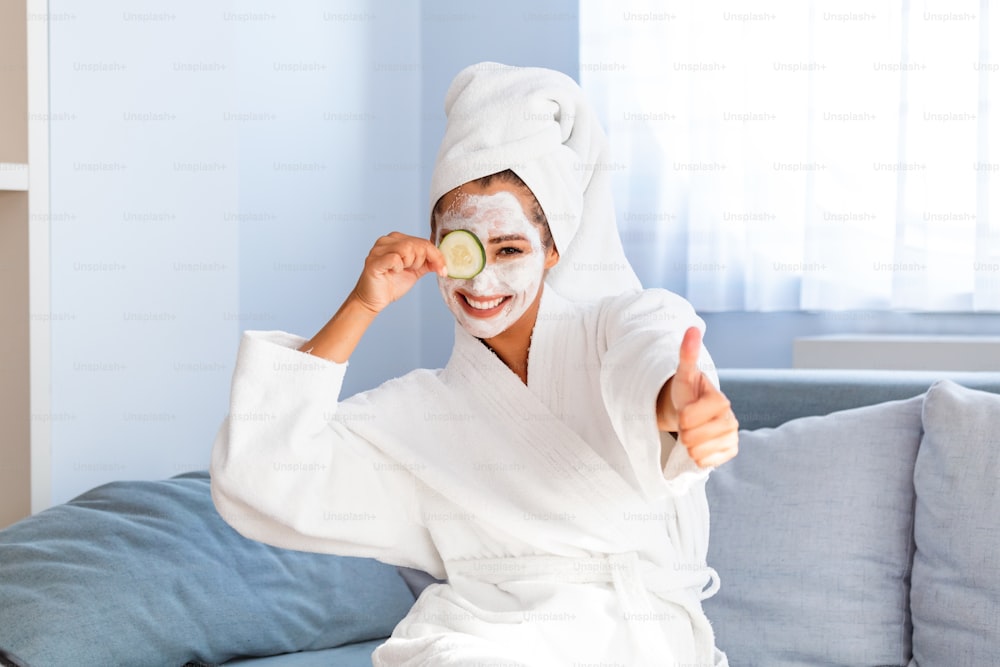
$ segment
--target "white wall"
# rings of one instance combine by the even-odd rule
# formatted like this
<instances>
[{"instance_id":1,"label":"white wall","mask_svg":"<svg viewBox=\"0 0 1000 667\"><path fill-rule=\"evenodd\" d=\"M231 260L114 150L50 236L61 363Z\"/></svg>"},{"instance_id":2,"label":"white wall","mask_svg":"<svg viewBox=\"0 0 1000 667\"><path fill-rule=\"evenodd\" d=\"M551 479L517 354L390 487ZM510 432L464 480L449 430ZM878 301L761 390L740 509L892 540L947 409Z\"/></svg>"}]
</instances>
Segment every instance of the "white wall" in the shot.
<instances>
[{"instance_id":1,"label":"white wall","mask_svg":"<svg viewBox=\"0 0 1000 667\"><path fill-rule=\"evenodd\" d=\"M418 8L371 0L332 4L314 0L286 6L260 2L220 3L210 8L190 0L136 4L121 0L91 5L55 0L51 1L52 296L53 325L52 503L60 503L95 485L112 479L157 478L206 467L214 435L226 411L231 371L241 329L276 328L311 335L330 316L353 285L367 249L377 236L391 229L416 232L420 226L419 120L414 114L420 94ZM382 317L353 360L346 391L353 393L418 364L417 300L413 299Z\"/></svg>"},{"instance_id":2,"label":"white wall","mask_svg":"<svg viewBox=\"0 0 1000 667\"><path fill-rule=\"evenodd\" d=\"M444 127L443 95L459 68L481 60L548 66L577 75L576 2L556 0L541 8L526 0L487 7L458 2L400 3L368 0L332 5L317 0L282 6L261 2L222 3L210 9L190 1L147 3L139 9L123 0L94 7L52 0L51 45L53 398L52 503L62 502L95 485L115 479L163 477L207 466L212 440L225 411L236 348L241 330L278 328L309 336L327 320L353 285L368 249L378 236L392 230L426 235L427 191L433 159ZM441 366L450 350L453 322L430 279L412 296L396 304L377 321L353 357L344 392L350 395L417 366Z\"/></svg>"}]
</instances>

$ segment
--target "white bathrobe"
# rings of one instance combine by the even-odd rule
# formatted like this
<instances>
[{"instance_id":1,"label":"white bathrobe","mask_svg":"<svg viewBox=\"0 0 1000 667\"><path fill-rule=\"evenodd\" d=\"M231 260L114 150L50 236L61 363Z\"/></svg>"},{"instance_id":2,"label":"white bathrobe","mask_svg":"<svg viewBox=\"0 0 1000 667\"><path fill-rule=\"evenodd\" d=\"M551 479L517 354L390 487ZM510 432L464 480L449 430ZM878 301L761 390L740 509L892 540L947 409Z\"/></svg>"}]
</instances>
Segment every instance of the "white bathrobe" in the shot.
<instances>
[{"instance_id":1,"label":"white bathrobe","mask_svg":"<svg viewBox=\"0 0 1000 667\"><path fill-rule=\"evenodd\" d=\"M284 332L245 332L233 380L231 410L218 435L212 458L212 495L220 514L243 535L279 547L365 557L424 570L449 583L430 585L372 658L374 666L529 665L542 667L726 665L700 603L718 587L718 576L706 564L709 518L704 486L709 471L694 466L685 448L657 430L654 407L658 391L675 370L684 329L704 325L684 299L661 289L631 292L589 304L566 300L546 285L530 347L527 386L482 343L458 327L451 359L443 370L417 370L370 391L337 401L346 367L295 350L305 340ZM709 355L702 351L703 370L717 384ZM661 466L661 445L671 446Z\"/></svg>"}]
</instances>

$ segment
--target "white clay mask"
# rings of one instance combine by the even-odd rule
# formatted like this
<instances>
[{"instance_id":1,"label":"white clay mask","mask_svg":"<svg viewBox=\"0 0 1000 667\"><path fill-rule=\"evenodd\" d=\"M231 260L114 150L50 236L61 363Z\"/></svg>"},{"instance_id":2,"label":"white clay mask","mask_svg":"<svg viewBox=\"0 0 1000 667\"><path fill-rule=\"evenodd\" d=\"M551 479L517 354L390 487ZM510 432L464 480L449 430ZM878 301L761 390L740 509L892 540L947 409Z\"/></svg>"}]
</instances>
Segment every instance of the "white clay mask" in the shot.
<instances>
[{"instance_id":1,"label":"white clay mask","mask_svg":"<svg viewBox=\"0 0 1000 667\"><path fill-rule=\"evenodd\" d=\"M461 326L473 336L483 339L491 338L506 330L519 319L533 302L543 279L545 255L538 229L526 216L515 194L503 191L488 195L469 195L460 193L451 207L437 218L437 241L449 232L459 229L468 230L478 237L486 250L487 260L486 267L471 280L438 277L438 284L445 302ZM516 243L497 241L504 238L518 237L524 240ZM530 246L530 250L525 247L525 240ZM522 252L511 251L519 248Z\"/></svg>"}]
</instances>

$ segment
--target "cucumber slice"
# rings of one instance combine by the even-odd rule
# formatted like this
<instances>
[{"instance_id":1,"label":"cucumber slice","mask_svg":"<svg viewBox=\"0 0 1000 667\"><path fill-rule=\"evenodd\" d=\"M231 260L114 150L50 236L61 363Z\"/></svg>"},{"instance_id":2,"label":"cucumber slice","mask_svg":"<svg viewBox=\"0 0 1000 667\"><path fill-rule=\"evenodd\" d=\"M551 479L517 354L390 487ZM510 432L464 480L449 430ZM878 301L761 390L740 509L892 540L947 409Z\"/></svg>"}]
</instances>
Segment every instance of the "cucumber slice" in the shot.
<instances>
[{"instance_id":1,"label":"cucumber slice","mask_svg":"<svg viewBox=\"0 0 1000 667\"><path fill-rule=\"evenodd\" d=\"M439 244L439 248L445 257L449 277L460 279L472 279L484 269L486 264L486 257L484 247L476 235L466 230L454 230L443 237Z\"/></svg>"}]
</instances>

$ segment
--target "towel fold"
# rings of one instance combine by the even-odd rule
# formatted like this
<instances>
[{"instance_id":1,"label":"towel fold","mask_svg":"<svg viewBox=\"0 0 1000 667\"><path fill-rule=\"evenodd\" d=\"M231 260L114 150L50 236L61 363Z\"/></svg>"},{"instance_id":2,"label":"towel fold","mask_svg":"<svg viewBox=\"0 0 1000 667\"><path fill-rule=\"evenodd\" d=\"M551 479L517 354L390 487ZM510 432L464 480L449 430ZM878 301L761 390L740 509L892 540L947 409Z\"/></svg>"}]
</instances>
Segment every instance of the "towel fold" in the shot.
<instances>
[{"instance_id":1,"label":"towel fold","mask_svg":"<svg viewBox=\"0 0 1000 667\"><path fill-rule=\"evenodd\" d=\"M626 257L617 228L610 182L610 154L607 139L579 85L566 74L544 68L516 67L485 61L462 70L454 79L444 99L447 122L431 181L430 211L441 196L464 183L508 169L517 174L533 192L547 218L561 261L549 272L546 282L568 299L593 300L642 287Z\"/></svg>"}]
</instances>

